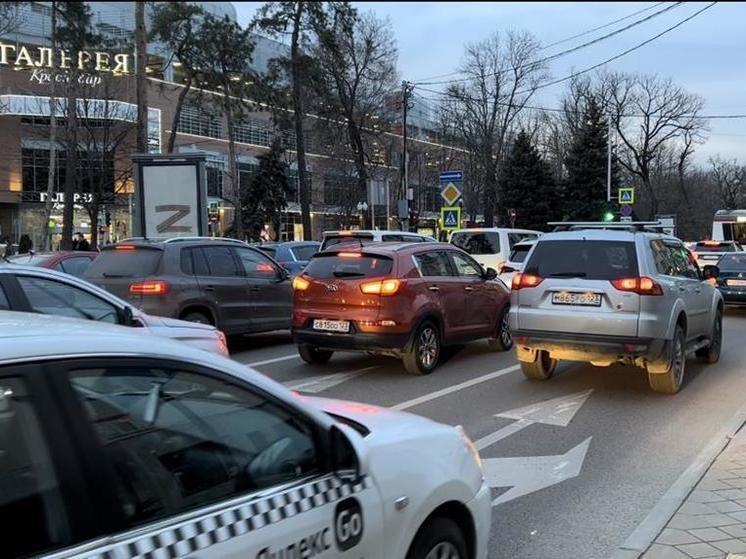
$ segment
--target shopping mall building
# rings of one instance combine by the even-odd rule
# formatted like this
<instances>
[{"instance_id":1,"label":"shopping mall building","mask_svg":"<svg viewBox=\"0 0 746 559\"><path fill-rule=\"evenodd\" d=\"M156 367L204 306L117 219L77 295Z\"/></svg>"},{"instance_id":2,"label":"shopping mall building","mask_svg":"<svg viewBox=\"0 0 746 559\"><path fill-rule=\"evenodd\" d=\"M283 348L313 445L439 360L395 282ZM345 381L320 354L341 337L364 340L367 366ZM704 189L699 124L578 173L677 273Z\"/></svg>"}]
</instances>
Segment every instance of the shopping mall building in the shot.
<instances>
[{"instance_id":1,"label":"shopping mall building","mask_svg":"<svg viewBox=\"0 0 746 559\"><path fill-rule=\"evenodd\" d=\"M65 79L70 79L72 66L77 65L79 124L74 231L90 235L91 213L95 213L101 226L101 239L119 240L131 234L132 180L130 155L134 153L136 106L133 53L125 49L85 53L52 53L50 49L51 2L24 2L21 27L0 40L0 240L6 236L16 242L25 233L40 247L46 226L59 235L64 197L66 143L60 139L65 129L65 103L51 101L66 96ZM312 185L312 235L318 239L323 230L358 226L395 227L396 198L400 184L401 124L394 121L370 137L371 165L367 192L358 192L352 162L335 156L314 132L314 116L308 116L307 167ZM225 120L219 115L203 110L205 99L222 93L201 91L203 101L199 105L188 98L176 126L175 152L202 152L206 158L208 196L216 234L226 233L232 222L233 208L225 191L224 174L229 156ZM409 180L423 227L434 229L439 200L438 172L450 168L463 168L464 150L439 143L431 135L426 105L419 103L409 121ZM294 157L295 138L292 131L278 129L268 112L256 103L248 103L248 115L236 128L240 182L247 181L258 166L258 158L279 137L285 146L293 189L277 235L282 240L302 239ZM175 103L183 88L179 65L159 44L148 46L148 123L149 151L163 153L172 127ZM96 31L131 43L134 25L133 2L89 2ZM286 53L286 45L258 36L252 58L253 70L262 74L271 59ZM52 197L54 204L50 221L45 223L44 214L51 154L50 115L53 108L57 117L56 164ZM235 19L235 8L228 2L204 2L203 7L210 12ZM363 202L369 207L363 216L358 208ZM97 204L92 204L95 191Z\"/></svg>"}]
</instances>

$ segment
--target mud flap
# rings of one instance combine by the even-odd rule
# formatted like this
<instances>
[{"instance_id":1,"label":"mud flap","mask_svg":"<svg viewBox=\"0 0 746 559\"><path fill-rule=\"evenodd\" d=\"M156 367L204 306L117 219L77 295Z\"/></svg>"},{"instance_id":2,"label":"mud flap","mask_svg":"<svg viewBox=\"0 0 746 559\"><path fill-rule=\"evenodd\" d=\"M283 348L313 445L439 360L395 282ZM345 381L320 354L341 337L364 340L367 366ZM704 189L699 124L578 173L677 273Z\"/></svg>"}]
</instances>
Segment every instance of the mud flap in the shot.
<instances>
[{"instance_id":1,"label":"mud flap","mask_svg":"<svg viewBox=\"0 0 746 559\"><path fill-rule=\"evenodd\" d=\"M655 374L661 374L669 372L671 365L671 358L672 360L671 351L672 345L671 340L665 340L661 353L658 359L652 360L647 360L645 367L648 373Z\"/></svg>"}]
</instances>

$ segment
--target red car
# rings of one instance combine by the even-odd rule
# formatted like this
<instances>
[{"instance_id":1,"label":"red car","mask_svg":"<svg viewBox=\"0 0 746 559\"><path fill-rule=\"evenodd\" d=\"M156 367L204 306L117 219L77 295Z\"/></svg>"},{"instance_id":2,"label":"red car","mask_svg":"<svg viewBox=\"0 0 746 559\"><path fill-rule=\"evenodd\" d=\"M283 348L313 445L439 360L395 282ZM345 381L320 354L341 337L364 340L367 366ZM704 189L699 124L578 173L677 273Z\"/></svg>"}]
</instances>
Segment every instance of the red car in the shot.
<instances>
[{"instance_id":1,"label":"red car","mask_svg":"<svg viewBox=\"0 0 746 559\"><path fill-rule=\"evenodd\" d=\"M14 263L52 269L66 273L81 278L94 259L98 256L98 252L78 251L59 251L55 252L37 252L13 255L7 259Z\"/></svg>"},{"instance_id":2,"label":"red car","mask_svg":"<svg viewBox=\"0 0 746 559\"><path fill-rule=\"evenodd\" d=\"M485 270L465 252L447 243L389 243L331 249L316 255L294 282L293 337L302 358L309 363L326 363L335 351L357 350L402 358L407 372L419 375L429 374L437 366L443 346L486 338L494 350L503 351L512 348L512 338L508 326L509 290L497 278L494 269Z\"/></svg>"}]
</instances>

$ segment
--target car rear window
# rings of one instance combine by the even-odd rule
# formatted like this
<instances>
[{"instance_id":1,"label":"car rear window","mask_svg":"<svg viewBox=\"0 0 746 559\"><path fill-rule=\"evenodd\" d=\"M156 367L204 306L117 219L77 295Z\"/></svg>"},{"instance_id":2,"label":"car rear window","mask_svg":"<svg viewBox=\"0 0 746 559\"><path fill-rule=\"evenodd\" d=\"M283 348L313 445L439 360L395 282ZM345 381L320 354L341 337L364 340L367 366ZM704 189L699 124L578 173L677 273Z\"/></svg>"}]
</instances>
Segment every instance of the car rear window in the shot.
<instances>
[{"instance_id":1,"label":"car rear window","mask_svg":"<svg viewBox=\"0 0 746 559\"><path fill-rule=\"evenodd\" d=\"M526 257L530 251L533 245L518 245L514 246L513 250L510 255L509 261L517 263L523 263Z\"/></svg>"},{"instance_id":2,"label":"car rear window","mask_svg":"<svg viewBox=\"0 0 746 559\"><path fill-rule=\"evenodd\" d=\"M591 280L611 280L623 277L638 275L638 267L634 242L624 241L589 240L547 240L538 242L525 268L525 272L544 278L578 277Z\"/></svg>"},{"instance_id":3,"label":"car rear window","mask_svg":"<svg viewBox=\"0 0 746 559\"><path fill-rule=\"evenodd\" d=\"M696 245L694 250L697 252L737 252L738 250L735 244L728 242L721 243L717 242L698 242Z\"/></svg>"},{"instance_id":4,"label":"car rear window","mask_svg":"<svg viewBox=\"0 0 746 559\"><path fill-rule=\"evenodd\" d=\"M460 248L473 255L488 255L500 253L500 247L499 234L496 232L455 232L451 238L451 243Z\"/></svg>"},{"instance_id":5,"label":"car rear window","mask_svg":"<svg viewBox=\"0 0 746 559\"><path fill-rule=\"evenodd\" d=\"M163 251L159 249L139 247L124 249L116 248L103 250L93 262L86 272L84 277L93 278L132 277L142 277L154 274L158 267Z\"/></svg>"},{"instance_id":6,"label":"car rear window","mask_svg":"<svg viewBox=\"0 0 746 559\"><path fill-rule=\"evenodd\" d=\"M722 269L735 270L737 271L746 270L746 252L741 254L727 254L722 256L717 265Z\"/></svg>"},{"instance_id":7,"label":"car rear window","mask_svg":"<svg viewBox=\"0 0 746 559\"><path fill-rule=\"evenodd\" d=\"M359 244L358 241L365 241L369 242L373 241L373 235L369 234L360 234L338 235L331 234L325 237L322 244L321 250L324 250L332 246L348 242Z\"/></svg>"},{"instance_id":8,"label":"car rear window","mask_svg":"<svg viewBox=\"0 0 746 559\"><path fill-rule=\"evenodd\" d=\"M297 260L302 261L306 261L310 260L313 255L318 251L318 247L314 245L305 246L293 247L291 250Z\"/></svg>"},{"instance_id":9,"label":"car rear window","mask_svg":"<svg viewBox=\"0 0 746 559\"><path fill-rule=\"evenodd\" d=\"M376 277L388 275L392 269L393 263L391 259L375 255L346 256L335 255L320 255L313 258L305 269L304 275L318 279Z\"/></svg>"}]
</instances>

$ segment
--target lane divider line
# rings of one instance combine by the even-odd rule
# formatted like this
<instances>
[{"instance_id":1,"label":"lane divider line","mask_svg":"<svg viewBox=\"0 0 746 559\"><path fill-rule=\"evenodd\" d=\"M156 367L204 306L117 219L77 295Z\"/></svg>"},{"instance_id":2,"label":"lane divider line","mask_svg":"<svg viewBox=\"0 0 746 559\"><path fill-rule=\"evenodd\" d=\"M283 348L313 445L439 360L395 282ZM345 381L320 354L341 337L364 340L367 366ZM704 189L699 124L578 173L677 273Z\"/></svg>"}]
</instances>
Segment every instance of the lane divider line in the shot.
<instances>
[{"instance_id":1,"label":"lane divider line","mask_svg":"<svg viewBox=\"0 0 746 559\"><path fill-rule=\"evenodd\" d=\"M317 393L328 389L364 374L372 370L380 367L380 365L375 365L351 371L335 373L327 375L291 381L283 382L283 384L287 389L308 393Z\"/></svg>"},{"instance_id":2,"label":"lane divider line","mask_svg":"<svg viewBox=\"0 0 746 559\"><path fill-rule=\"evenodd\" d=\"M505 375L516 371L520 369L520 365L516 364L457 384L397 404L389 407L390 409L402 411L447 395Z\"/></svg>"},{"instance_id":3,"label":"lane divider line","mask_svg":"<svg viewBox=\"0 0 746 559\"><path fill-rule=\"evenodd\" d=\"M299 354L293 354L271 359L264 360L250 363L246 363L244 364L250 367L256 367L260 366L288 360L293 359L300 358Z\"/></svg>"}]
</instances>

